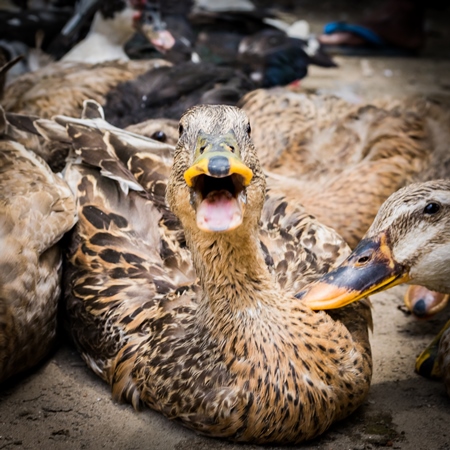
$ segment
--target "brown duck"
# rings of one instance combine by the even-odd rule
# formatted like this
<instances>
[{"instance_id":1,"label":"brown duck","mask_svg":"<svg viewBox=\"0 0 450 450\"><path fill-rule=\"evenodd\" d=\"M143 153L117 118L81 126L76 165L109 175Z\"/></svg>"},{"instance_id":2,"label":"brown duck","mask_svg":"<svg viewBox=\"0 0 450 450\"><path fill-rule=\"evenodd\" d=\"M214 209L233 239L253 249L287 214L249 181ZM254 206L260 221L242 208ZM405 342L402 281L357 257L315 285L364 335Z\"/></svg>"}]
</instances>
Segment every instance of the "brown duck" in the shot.
<instances>
[{"instance_id":1,"label":"brown duck","mask_svg":"<svg viewBox=\"0 0 450 450\"><path fill-rule=\"evenodd\" d=\"M448 177L450 173L450 161L447 144L450 138L450 107L442 99L418 97L379 100L371 104L355 105L337 97L302 93L286 88L256 90L243 98L240 104L249 116L255 128L254 139L261 161L269 176L268 189L275 194L284 195L289 202L298 202L321 222L335 229L354 248L368 229L381 205L393 192L415 181L424 181ZM424 288L411 287L405 297L405 304L414 311L437 309L445 305L447 297Z\"/></svg>"},{"instance_id":2,"label":"brown duck","mask_svg":"<svg viewBox=\"0 0 450 450\"><path fill-rule=\"evenodd\" d=\"M66 183L52 172L45 162L11 137L13 130L6 120L3 110L0 110L0 294L0 383L18 372L34 367L52 348L56 335L56 315L58 302L61 292L62 255L58 243L62 237L74 224L76 220L75 199Z\"/></svg>"},{"instance_id":3,"label":"brown duck","mask_svg":"<svg viewBox=\"0 0 450 450\"><path fill-rule=\"evenodd\" d=\"M92 102L84 119L55 118L68 132L61 140L72 140L76 156L64 175L77 195L79 220L71 239L65 285L68 326L85 362L111 386L115 398L150 407L200 433L242 442L265 443L298 443L323 433L333 422L347 416L363 402L370 386L371 360L367 331L371 318L369 304L361 302L330 314L313 312L294 297L294 293L326 271L349 251L341 238L300 209L288 205L284 199L269 195L265 202L265 180L250 135L248 117L237 107L215 106L194 107L183 115L173 164L168 180L170 152L155 146L153 141L108 126ZM166 189L170 209L165 204Z\"/></svg>"}]
</instances>

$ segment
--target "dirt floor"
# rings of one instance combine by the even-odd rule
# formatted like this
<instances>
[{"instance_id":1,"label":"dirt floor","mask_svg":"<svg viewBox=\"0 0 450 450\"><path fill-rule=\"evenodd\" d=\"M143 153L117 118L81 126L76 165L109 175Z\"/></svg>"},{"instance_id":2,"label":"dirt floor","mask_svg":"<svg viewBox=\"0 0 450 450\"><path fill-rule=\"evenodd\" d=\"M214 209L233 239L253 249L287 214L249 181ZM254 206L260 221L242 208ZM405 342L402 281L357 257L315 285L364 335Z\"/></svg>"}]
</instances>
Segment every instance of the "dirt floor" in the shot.
<instances>
[{"instance_id":1,"label":"dirt floor","mask_svg":"<svg viewBox=\"0 0 450 450\"><path fill-rule=\"evenodd\" d=\"M0 392L0 449L169 449L173 450L204 449L253 449L259 447L234 445L201 437L149 410L135 412L130 406L117 404L112 401L108 386L87 369L75 350L61 336L61 346L40 368L1 387ZM403 312L401 307L404 287L400 286L391 291L373 297L375 327L371 339L373 351L374 373L371 391L365 404L347 420L336 424L325 434L301 449L360 450L387 447L404 450L450 450L450 401L441 382L424 379L414 373L415 358L450 316L449 310L426 322L419 322ZM304 88L337 93L353 101L365 101L380 95L399 95L421 93L450 96L449 10L444 19L441 11L433 11L430 26L433 31L422 56L418 58L364 58L338 57L339 68L329 70L312 68L309 77L301 83ZM306 11L305 18L311 22L313 31L318 31L325 21L352 17L350 13L332 16L330 3L323 2L329 7L322 13Z\"/></svg>"}]
</instances>

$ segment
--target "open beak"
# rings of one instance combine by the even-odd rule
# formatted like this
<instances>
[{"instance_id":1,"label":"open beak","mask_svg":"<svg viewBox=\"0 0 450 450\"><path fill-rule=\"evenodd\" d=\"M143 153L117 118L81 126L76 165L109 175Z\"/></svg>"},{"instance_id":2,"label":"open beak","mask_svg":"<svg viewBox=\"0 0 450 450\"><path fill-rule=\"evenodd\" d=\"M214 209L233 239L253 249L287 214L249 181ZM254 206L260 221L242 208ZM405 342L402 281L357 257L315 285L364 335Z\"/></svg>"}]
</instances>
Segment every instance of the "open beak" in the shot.
<instances>
[{"instance_id":1,"label":"open beak","mask_svg":"<svg viewBox=\"0 0 450 450\"><path fill-rule=\"evenodd\" d=\"M347 259L338 267L307 287L296 296L312 309L329 309L342 307L375 293L409 281L408 270L395 262L388 244L388 237L384 232L376 237L369 239L363 239Z\"/></svg>"},{"instance_id":2,"label":"open beak","mask_svg":"<svg viewBox=\"0 0 450 450\"><path fill-rule=\"evenodd\" d=\"M231 129L226 135L210 135L200 131L197 139L194 164L185 171L184 176L186 183L191 189L191 202L196 212L197 225L201 230L214 232L221 231L229 231L236 228L242 223L246 200L246 188L251 182L253 175L252 170L242 162L239 146L234 133Z\"/></svg>"}]
</instances>

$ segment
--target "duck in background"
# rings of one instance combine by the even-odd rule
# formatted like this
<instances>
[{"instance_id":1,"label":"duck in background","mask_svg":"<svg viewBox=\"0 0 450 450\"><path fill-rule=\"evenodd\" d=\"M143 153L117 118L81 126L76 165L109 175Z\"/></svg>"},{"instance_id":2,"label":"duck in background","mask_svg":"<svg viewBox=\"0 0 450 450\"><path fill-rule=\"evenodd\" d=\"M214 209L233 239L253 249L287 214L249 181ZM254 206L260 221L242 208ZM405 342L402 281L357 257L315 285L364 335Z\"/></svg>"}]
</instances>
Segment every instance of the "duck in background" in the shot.
<instances>
[{"instance_id":1,"label":"duck in background","mask_svg":"<svg viewBox=\"0 0 450 450\"><path fill-rule=\"evenodd\" d=\"M56 114L80 115L83 107L83 101L90 98L104 104L106 94L114 87L121 82L136 78L149 70L170 64L165 60L153 60L108 61L101 63L93 64L78 62L55 62L35 72L23 74L6 87L2 103L5 109L9 112L29 114L45 118L49 118Z\"/></svg>"},{"instance_id":2,"label":"duck in background","mask_svg":"<svg viewBox=\"0 0 450 450\"><path fill-rule=\"evenodd\" d=\"M130 59L123 48L135 33L141 19L142 9L135 8L136 2L125 0L103 0L96 3L97 12L95 14L88 33L84 39L77 44L62 57L60 61L77 61L87 63L98 63L111 60L116 60L127 61Z\"/></svg>"},{"instance_id":3,"label":"duck in background","mask_svg":"<svg viewBox=\"0 0 450 450\"><path fill-rule=\"evenodd\" d=\"M312 64L324 67L337 67L336 63L323 51L317 39L311 36L308 40L291 37L283 31L278 29L266 29L250 36L244 37L239 44L238 53L238 59L243 69L259 87L266 88L276 86L283 86L303 78L308 74L308 66Z\"/></svg>"},{"instance_id":4,"label":"duck in background","mask_svg":"<svg viewBox=\"0 0 450 450\"><path fill-rule=\"evenodd\" d=\"M405 185L415 181L424 181L445 176L446 170L450 170L450 157L446 146L450 138L450 105L431 98L416 97L401 99L385 99L370 104L356 105L334 96L298 92L289 88L257 89L247 95L238 103L246 112L254 125L253 139L259 150L259 157L271 180L268 187L284 194L291 201L297 201L322 222L335 229L353 249L368 229L381 205L391 194Z\"/></svg>"},{"instance_id":5,"label":"duck in background","mask_svg":"<svg viewBox=\"0 0 450 450\"><path fill-rule=\"evenodd\" d=\"M143 75L137 79L119 85L109 93L105 105L106 118L116 126L127 126L151 118L168 118L178 120L184 110L198 103L236 105L243 95L259 86L270 86L289 83L305 76L308 64L313 63L331 67L335 65L329 57L320 50L313 40L307 41L290 37L283 31L272 27L264 22L261 13L253 12L225 12L199 12L189 15L190 20L196 25L198 36L193 48L198 49L198 43L207 32L220 36L220 43L217 48L223 50L223 58L208 57L204 60L179 62L170 68L166 67ZM162 25L158 10L152 12L154 18L151 27L159 23L162 32L167 33L168 29ZM184 23L187 5L183 5L183 11L173 16L182 18ZM262 29L258 33L245 37L247 32ZM224 34L231 33L235 40L224 38ZM236 47L227 54L232 41ZM205 56L205 52L198 51L199 57ZM208 43L215 40L208 37ZM199 26L205 27L198 31Z\"/></svg>"},{"instance_id":6,"label":"duck in background","mask_svg":"<svg viewBox=\"0 0 450 450\"><path fill-rule=\"evenodd\" d=\"M185 62L172 66L161 67L145 73L133 80L119 84L108 92L104 106L105 115L108 121L116 126L123 127L150 119L163 118L179 120L185 110L197 104L219 104L236 105L243 95L255 88L255 84L241 71L231 67L219 66L209 63L201 62L197 63L189 62Z\"/></svg>"},{"instance_id":7,"label":"duck in background","mask_svg":"<svg viewBox=\"0 0 450 450\"><path fill-rule=\"evenodd\" d=\"M131 2L119 0L113 2L102 0L99 4L99 10L96 14L91 30L83 41L78 44L60 61L51 64L37 71L25 74L15 79L6 89L4 94L3 105L8 112L17 113L25 113L43 118L48 118L56 114L79 116L82 110L83 101L89 98L102 103L108 91L122 81L127 81L155 68L171 64L163 60L152 60L130 61L123 49L123 44L135 31L137 22L141 14L140 3L136 9Z\"/></svg>"},{"instance_id":8,"label":"duck in background","mask_svg":"<svg viewBox=\"0 0 450 450\"><path fill-rule=\"evenodd\" d=\"M51 350L55 342L57 323L57 307L61 292L62 260L61 250L58 243L62 237L76 222L75 200L69 188L63 180L52 172L43 160L11 138L11 126L6 120L3 109L0 113L0 246L2 250L0 256L0 382L39 363Z\"/></svg>"},{"instance_id":9,"label":"duck in background","mask_svg":"<svg viewBox=\"0 0 450 450\"><path fill-rule=\"evenodd\" d=\"M146 26L144 32L163 54L165 58L177 63L188 60L208 62L238 68L248 75L252 75L256 87L267 87L287 84L300 79L307 75L307 65L314 64L326 67L336 67L334 61L324 53L318 40L312 37L308 39L301 39L293 35L295 27L291 27L279 20L275 20L273 14L264 9L257 9L251 3L240 9L234 9L232 4L220 9L214 8L214 4L209 4L210 10L198 6L191 11L190 7L193 2L188 2L182 6L174 5L165 10L162 6L154 12L159 19ZM177 56L177 49L182 47L183 51Z\"/></svg>"}]
</instances>

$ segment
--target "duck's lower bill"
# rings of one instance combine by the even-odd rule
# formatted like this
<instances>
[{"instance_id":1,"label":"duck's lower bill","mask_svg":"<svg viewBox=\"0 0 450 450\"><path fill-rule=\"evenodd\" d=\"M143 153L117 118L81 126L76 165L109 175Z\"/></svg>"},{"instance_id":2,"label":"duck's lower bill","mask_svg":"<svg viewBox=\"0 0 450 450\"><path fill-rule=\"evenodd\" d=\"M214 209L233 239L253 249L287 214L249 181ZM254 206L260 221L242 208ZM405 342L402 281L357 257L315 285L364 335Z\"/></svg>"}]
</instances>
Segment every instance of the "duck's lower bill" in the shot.
<instances>
[{"instance_id":1,"label":"duck's lower bill","mask_svg":"<svg viewBox=\"0 0 450 450\"><path fill-rule=\"evenodd\" d=\"M341 265L304 289L297 297L302 299L303 303L315 310L339 308L361 299L369 295L409 281L409 276L407 271L393 260L392 254L387 244L385 235L381 235L374 239L364 239Z\"/></svg>"},{"instance_id":2,"label":"duck's lower bill","mask_svg":"<svg viewBox=\"0 0 450 450\"><path fill-rule=\"evenodd\" d=\"M238 199L233 197L229 191L225 190L211 191L201 202L197 209L197 226L204 231L213 231L217 232L230 230L234 229L242 223L243 215L243 204Z\"/></svg>"}]
</instances>

